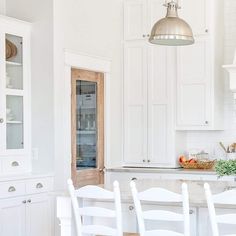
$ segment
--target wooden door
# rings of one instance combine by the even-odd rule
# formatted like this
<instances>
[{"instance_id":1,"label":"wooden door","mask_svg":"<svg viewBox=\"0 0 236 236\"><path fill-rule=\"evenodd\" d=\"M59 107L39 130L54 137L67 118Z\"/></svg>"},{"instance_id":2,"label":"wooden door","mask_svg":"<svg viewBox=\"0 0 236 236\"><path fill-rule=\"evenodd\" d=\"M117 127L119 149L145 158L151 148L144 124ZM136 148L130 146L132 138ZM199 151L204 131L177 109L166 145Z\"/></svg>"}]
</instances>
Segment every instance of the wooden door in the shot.
<instances>
[{"instance_id":1,"label":"wooden door","mask_svg":"<svg viewBox=\"0 0 236 236\"><path fill-rule=\"evenodd\" d=\"M25 198L21 197L17 198L15 198L7 200L2 200L0 203L0 235L13 236L25 236L25 223L26 225L25 216L25 208L26 204L24 204Z\"/></svg>"},{"instance_id":2,"label":"wooden door","mask_svg":"<svg viewBox=\"0 0 236 236\"><path fill-rule=\"evenodd\" d=\"M72 107L72 133L72 178L75 186L79 187L90 184L103 184L104 180L104 74L96 72L77 69L72 69L72 91L71 95Z\"/></svg>"}]
</instances>

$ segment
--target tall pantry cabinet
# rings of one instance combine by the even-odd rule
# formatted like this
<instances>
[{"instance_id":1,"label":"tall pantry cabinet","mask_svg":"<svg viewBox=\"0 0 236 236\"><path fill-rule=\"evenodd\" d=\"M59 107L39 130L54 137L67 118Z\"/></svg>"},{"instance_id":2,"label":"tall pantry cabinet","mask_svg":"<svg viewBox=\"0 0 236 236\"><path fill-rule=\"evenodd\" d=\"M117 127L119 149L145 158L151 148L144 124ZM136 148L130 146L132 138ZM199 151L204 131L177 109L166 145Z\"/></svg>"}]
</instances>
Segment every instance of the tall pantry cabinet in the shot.
<instances>
[{"instance_id":1,"label":"tall pantry cabinet","mask_svg":"<svg viewBox=\"0 0 236 236\"><path fill-rule=\"evenodd\" d=\"M175 90L175 70L169 70L169 68L175 68L176 64L175 57L175 49L166 47L148 44L148 39L151 28L155 21L165 15L165 8L161 6L163 1L159 0L150 0L144 1L138 0L126 0L124 6L125 16L124 25L124 120L124 166L171 167L176 167L176 133L174 129L174 103L173 105ZM182 145L177 145L180 150Z\"/></svg>"},{"instance_id":2,"label":"tall pantry cabinet","mask_svg":"<svg viewBox=\"0 0 236 236\"><path fill-rule=\"evenodd\" d=\"M124 5L124 140L124 157L123 166L162 167L175 167L178 155L186 151L185 142L186 130L223 130L223 83L222 72L223 38L218 36L223 33L223 1L205 0L182 0L179 15L191 25L195 40L195 44L188 46L170 47L151 45L148 40L151 29L155 22L166 15L166 8L162 6L164 2L163 0L125 0Z\"/></svg>"}]
</instances>

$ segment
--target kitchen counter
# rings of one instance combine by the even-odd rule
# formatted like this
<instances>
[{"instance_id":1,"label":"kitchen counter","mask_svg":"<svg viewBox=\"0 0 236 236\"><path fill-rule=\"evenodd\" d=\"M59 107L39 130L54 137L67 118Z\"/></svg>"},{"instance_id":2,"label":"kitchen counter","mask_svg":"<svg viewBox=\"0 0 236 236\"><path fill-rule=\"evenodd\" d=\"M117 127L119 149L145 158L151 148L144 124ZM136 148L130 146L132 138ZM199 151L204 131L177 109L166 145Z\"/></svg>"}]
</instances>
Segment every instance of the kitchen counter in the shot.
<instances>
[{"instance_id":1,"label":"kitchen counter","mask_svg":"<svg viewBox=\"0 0 236 236\"><path fill-rule=\"evenodd\" d=\"M124 172L143 173L152 173L177 174L189 174L206 175L216 175L216 172L213 170L192 169L174 168L151 168L133 167L115 167L113 168L107 168L106 171L117 172Z\"/></svg>"}]
</instances>

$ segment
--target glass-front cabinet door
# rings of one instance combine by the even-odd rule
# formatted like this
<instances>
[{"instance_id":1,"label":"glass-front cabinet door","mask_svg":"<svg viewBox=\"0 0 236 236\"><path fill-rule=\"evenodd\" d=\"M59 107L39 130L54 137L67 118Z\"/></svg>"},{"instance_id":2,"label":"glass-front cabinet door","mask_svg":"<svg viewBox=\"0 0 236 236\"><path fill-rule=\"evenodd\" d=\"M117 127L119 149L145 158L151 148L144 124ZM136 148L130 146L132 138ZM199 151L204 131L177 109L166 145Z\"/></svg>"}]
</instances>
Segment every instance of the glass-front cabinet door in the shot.
<instances>
[{"instance_id":1,"label":"glass-front cabinet door","mask_svg":"<svg viewBox=\"0 0 236 236\"><path fill-rule=\"evenodd\" d=\"M103 152L104 145L103 138L103 75L100 73L76 69L72 69L72 172L74 181L78 187L88 184L98 184L103 182L103 167L104 169Z\"/></svg>"},{"instance_id":2,"label":"glass-front cabinet door","mask_svg":"<svg viewBox=\"0 0 236 236\"><path fill-rule=\"evenodd\" d=\"M29 95L30 65L30 27L25 25L17 27L14 23L10 23L5 25L4 29L1 33L1 48L0 55L1 59L0 72L0 86L1 95L0 108L0 129L1 133L0 135L1 155L21 155L25 154L27 149L29 149L29 138L30 126L29 122L30 118Z\"/></svg>"}]
</instances>

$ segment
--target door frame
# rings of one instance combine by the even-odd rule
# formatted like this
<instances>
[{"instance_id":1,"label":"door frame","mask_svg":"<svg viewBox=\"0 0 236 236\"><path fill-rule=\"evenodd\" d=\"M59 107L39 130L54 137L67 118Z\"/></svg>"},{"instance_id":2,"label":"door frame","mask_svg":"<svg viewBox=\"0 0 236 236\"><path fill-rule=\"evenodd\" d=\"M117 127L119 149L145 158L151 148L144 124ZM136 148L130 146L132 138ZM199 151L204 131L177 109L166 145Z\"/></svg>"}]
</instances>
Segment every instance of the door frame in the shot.
<instances>
[{"instance_id":1,"label":"door frame","mask_svg":"<svg viewBox=\"0 0 236 236\"><path fill-rule=\"evenodd\" d=\"M64 137L66 149L65 153L68 158L66 163L67 167L70 167L70 177L71 175L71 157L72 159L71 150L71 143L72 145L71 136L71 72L72 68L91 71L101 72L104 76L104 164L105 168L109 166L109 161L108 157L110 156L110 82L111 62L110 60L96 56L88 55L80 53L81 54L74 53L66 50L65 55L65 77L64 84L65 94L64 121L65 122L63 126L64 130L65 138Z\"/></svg>"}]
</instances>

